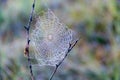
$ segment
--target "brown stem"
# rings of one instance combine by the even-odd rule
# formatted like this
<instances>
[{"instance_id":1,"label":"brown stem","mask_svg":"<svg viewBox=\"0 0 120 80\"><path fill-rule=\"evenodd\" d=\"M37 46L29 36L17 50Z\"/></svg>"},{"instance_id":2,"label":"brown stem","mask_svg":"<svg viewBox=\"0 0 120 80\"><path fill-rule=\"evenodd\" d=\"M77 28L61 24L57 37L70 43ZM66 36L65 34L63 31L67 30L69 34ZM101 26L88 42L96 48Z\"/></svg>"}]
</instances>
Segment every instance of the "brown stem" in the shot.
<instances>
[{"instance_id":1,"label":"brown stem","mask_svg":"<svg viewBox=\"0 0 120 80\"><path fill-rule=\"evenodd\" d=\"M33 2L31 13L29 19L28 25L23 27L26 29L27 35L27 42L25 50L25 52L24 52L28 59L28 63L30 71L31 79L31 80L35 80L33 74L31 63L29 53L29 45L30 41L29 34L32 20L33 16L34 9L35 5L35 0Z\"/></svg>"},{"instance_id":2,"label":"brown stem","mask_svg":"<svg viewBox=\"0 0 120 80\"><path fill-rule=\"evenodd\" d=\"M68 54L76 44L78 41L78 40L72 45L70 44L67 52L66 53L65 57L58 63L60 64L57 64L54 71L49 80L52 80L58 68L62 63L64 61Z\"/></svg>"}]
</instances>

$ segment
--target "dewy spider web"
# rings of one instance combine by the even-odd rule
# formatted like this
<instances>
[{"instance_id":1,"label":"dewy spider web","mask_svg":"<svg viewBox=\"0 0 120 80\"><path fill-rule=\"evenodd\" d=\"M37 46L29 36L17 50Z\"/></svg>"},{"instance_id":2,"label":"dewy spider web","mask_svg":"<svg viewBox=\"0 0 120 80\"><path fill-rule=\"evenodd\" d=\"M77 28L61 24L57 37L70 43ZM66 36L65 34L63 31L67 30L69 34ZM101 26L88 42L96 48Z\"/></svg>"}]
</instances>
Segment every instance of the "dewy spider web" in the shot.
<instances>
[{"instance_id":1,"label":"dewy spider web","mask_svg":"<svg viewBox=\"0 0 120 80\"><path fill-rule=\"evenodd\" d=\"M59 22L59 20L54 14L51 10L48 10L43 16L38 18L36 24L35 23L36 28L32 31L31 36L31 42L33 43L33 47L35 51L35 57L37 60L40 66L41 65L47 65L54 66L60 62L62 60L66 53L72 40L72 37L73 31L69 29L64 25Z\"/></svg>"},{"instance_id":2,"label":"dewy spider web","mask_svg":"<svg viewBox=\"0 0 120 80\"><path fill-rule=\"evenodd\" d=\"M72 44L74 45L73 43L77 44L76 43L76 42L73 37L74 36L74 32L70 29L66 28L68 27L61 23L60 22L58 18L57 18L53 12L49 9L48 8L48 12L47 10L43 15L38 17L34 26L36 27L34 28L36 29L32 30L31 37L31 41L33 45L33 48L35 52L35 57L39 65L39 66L50 65L48 66L53 66L60 65L66 56L67 52L68 54L69 52L73 47ZM55 71L56 73L57 68L57 66ZM53 78L49 79L51 80Z\"/></svg>"}]
</instances>

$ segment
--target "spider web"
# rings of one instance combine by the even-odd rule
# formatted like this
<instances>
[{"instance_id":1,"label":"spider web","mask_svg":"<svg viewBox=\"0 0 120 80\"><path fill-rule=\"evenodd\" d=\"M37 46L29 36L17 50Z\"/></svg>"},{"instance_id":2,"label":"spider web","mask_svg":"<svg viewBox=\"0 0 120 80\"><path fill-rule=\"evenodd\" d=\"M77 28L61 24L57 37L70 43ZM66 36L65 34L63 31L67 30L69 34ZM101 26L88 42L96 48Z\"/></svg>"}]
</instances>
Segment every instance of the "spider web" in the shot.
<instances>
[{"instance_id":1,"label":"spider web","mask_svg":"<svg viewBox=\"0 0 120 80\"><path fill-rule=\"evenodd\" d=\"M35 29L33 31L32 29L31 37L31 41L33 45L33 48L35 52L35 57L40 66L46 65L55 66L63 59L67 51L68 51L69 45L73 40L73 36L74 32L70 29L66 28L68 27L66 26L59 21L59 20L52 11L48 9L47 13L46 11L43 16L39 16L36 21L35 25Z\"/></svg>"}]
</instances>

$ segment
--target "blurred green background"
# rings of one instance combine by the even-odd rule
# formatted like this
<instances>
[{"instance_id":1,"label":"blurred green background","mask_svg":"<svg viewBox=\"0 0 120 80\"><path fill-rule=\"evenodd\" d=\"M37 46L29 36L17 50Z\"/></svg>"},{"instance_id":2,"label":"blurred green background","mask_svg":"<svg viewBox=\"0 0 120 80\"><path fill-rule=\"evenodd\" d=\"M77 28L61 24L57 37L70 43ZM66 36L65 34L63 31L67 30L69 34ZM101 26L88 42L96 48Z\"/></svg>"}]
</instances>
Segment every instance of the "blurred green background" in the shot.
<instances>
[{"instance_id":1,"label":"blurred green background","mask_svg":"<svg viewBox=\"0 0 120 80\"><path fill-rule=\"evenodd\" d=\"M61 22L65 23L69 27L75 30L81 38L80 40L74 48L69 54L67 58L62 64L59 68L53 79L54 80L120 80L120 0L44 0L37 0L35 10L37 14L43 13L44 9L44 8L48 7L60 18ZM0 0L0 80L30 80L30 76L29 69L27 63L27 59L24 55L24 50L26 43L26 35L25 30L23 26L27 25L31 8L31 7L33 0ZM42 67L36 66L34 67L33 68L34 75L36 78L36 80L48 80L54 68L55 67L48 67L50 66ZM31 48L30 54L34 54Z\"/></svg>"}]
</instances>

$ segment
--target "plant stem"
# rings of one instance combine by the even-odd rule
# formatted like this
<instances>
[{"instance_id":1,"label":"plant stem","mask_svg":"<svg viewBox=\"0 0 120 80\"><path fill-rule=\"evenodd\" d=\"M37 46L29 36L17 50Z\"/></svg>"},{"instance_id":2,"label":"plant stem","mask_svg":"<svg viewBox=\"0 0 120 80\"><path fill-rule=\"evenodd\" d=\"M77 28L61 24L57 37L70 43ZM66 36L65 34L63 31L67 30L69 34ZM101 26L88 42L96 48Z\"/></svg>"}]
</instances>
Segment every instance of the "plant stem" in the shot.
<instances>
[{"instance_id":1,"label":"plant stem","mask_svg":"<svg viewBox=\"0 0 120 80\"><path fill-rule=\"evenodd\" d=\"M52 80L58 68L62 63L64 61L68 54L76 44L78 41L78 40L72 45L70 44L67 52L66 53L65 57L58 63L60 64L57 64L55 69L49 80Z\"/></svg>"},{"instance_id":2,"label":"plant stem","mask_svg":"<svg viewBox=\"0 0 120 80\"><path fill-rule=\"evenodd\" d=\"M29 53L29 45L30 41L29 34L32 20L33 16L33 14L35 6L35 0L33 2L31 13L29 19L28 25L23 27L26 29L27 35L27 42L25 50L25 55L27 55L29 68L30 70L31 80L35 80L33 74L31 63Z\"/></svg>"}]
</instances>

